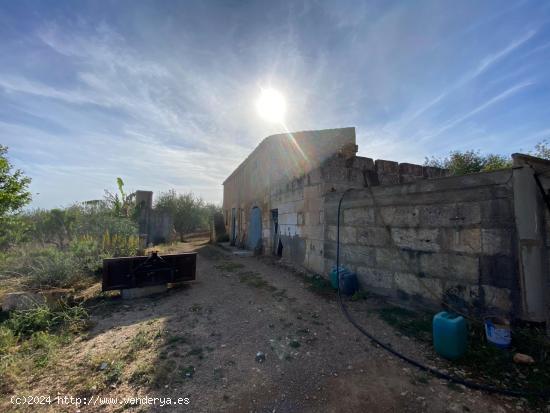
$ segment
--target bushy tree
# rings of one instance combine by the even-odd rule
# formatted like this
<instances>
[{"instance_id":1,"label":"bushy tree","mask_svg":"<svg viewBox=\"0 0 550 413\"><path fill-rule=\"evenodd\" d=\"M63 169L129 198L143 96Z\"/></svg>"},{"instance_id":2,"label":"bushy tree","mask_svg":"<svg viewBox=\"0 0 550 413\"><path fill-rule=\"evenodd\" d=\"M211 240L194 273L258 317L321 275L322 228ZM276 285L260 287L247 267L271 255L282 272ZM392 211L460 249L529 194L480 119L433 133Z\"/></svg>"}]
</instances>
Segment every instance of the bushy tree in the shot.
<instances>
[{"instance_id":1,"label":"bushy tree","mask_svg":"<svg viewBox=\"0 0 550 413\"><path fill-rule=\"evenodd\" d=\"M452 175L462 175L479 172L488 171L511 167L511 160L501 155L495 154L482 155L479 151L471 150L465 151L451 151L448 157L441 158L431 157L433 158L426 157L424 165L441 168L449 170Z\"/></svg>"},{"instance_id":2,"label":"bushy tree","mask_svg":"<svg viewBox=\"0 0 550 413\"><path fill-rule=\"evenodd\" d=\"M172 215L175 229L182 241L185 234L198 230L208 229L210 220L214 213L220 209L216 205L205 203L200 197L196 197L193 193L179 194L173 189L160 194L155 204L155 209L158 211L166 212Z\"/></svg>"},{"instance_id":3,"label":"bushy tree","mask_svg":"<svg viewBox=\"0 0 550 413\"><path fill-rule=\"evenodd\" d=\"M21 208L28 204L31 200L31 194L28 189L31 179L25 176L20 169L14 169L7 156L8 147L0 145L0 217L4 217L13 213L19 212Z\"/></svg>"},{"instance_id":4,"label":"bushy tree","mask_svg":"<svg viewBox=\"0 0 550 413\"><path fill-rule=\"evenodd\" d=\"M441 158L433 157L426 157L423 165L443 168L449 170L452 175L463 175L471 173L481 172L507 168L512 166L512 160L502 155L496 154L490 154L482 155L479 151L471 150L465 151L451 151L449 156ZM550 160L550 145L547 139L544 139L534 146L534 149L527 152L530 155L545 159Z\"/></svg>"},{"instance_id":5,"label":"bushy tree","mask_svg":"<svg viewBox=\"0 0 550 413\"><path fill-rule=\"evenodd\" d=\"M545 159L550 160L550 147L547 139L543 139L543 140L535 145L534 150L530 151L529 152L530 155Z\"/></svg>"},{"instance_id":6,"label":"bushy tree","mask_svg":"<svg viewBox=\"0 0 550 413\"><path fill-rule=\"evenodd\" d=\"M29 212L24 215L25 220L30 226L30 230L33 240L40 242L43 246L47 244L53 244L59 248L64 248L70 241L73 237L73 227L76 220L76 215L73 209L60 209L56 208L51 210L47 210L39 209Z\"/></svg>"},{"instance_id":7,"label":"bushy tree","mask_svg":"<svg viewBox=\"0 0 550 413\"><path fill-rule=\"evenodd\" d=\"M19 169L15 169L7 157L8 148L4 146L0 145L0 247L4 248L8 245L22 238L26 229L24 222L20 218L19 213L23 207L31 201L31 194L28 189L31 179L25 176L23 172Z\"/></svg>"}]
</instances>

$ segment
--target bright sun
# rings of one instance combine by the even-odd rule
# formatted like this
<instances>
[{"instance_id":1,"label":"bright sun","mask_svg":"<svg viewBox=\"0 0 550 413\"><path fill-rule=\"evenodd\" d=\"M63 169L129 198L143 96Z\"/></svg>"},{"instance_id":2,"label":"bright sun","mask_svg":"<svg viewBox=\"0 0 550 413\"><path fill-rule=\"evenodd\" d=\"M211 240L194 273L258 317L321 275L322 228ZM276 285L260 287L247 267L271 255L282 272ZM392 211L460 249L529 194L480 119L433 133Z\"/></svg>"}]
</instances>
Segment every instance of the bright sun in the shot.
<instances>
[{"instance_id":1,"label":"bright sun","mask_svg":"<svg viewBox=\"0 0 550 413\"><path fill-rule=\"evenodd\" d=\"M262 89L260 96L256 103L257 110L260 116L266 120L271 122L282 123L286 112L286 104L283 95L275 89L267 88L269 89Z\"/></svg>"}]
</instances>

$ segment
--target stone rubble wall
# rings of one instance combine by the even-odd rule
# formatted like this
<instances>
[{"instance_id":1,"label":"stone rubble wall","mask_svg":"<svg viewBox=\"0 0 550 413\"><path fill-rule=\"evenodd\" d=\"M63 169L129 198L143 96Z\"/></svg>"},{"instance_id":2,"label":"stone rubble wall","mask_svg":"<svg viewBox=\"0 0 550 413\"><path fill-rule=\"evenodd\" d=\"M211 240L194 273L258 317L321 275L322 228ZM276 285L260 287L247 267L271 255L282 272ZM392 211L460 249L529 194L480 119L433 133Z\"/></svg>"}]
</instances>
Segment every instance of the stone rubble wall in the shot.
<instances>
[{"instance_id":1,"label":"stone rubble wall","mask_svg":"<svg viewBox=\"0 0 550 413\"><path fill-rule=\"evenodd\" d=\"M384 295L427 305L440 305L441 301L466 311L511 313L518 301L517 260L514 239L515 235L511 170L429 180L420 180L420 169L406 167L407 175L417 176L419 181L385 186L383 185L348 193L343 203L340 233L342 263L357 273L364 288ZM325 242L324 247L325 269L335 264L337 209L341 193L333 193L325 197ZM387 164L382 168L385 174L399 171L399 166L387 168Z\"/></svg>"}]
</instances>

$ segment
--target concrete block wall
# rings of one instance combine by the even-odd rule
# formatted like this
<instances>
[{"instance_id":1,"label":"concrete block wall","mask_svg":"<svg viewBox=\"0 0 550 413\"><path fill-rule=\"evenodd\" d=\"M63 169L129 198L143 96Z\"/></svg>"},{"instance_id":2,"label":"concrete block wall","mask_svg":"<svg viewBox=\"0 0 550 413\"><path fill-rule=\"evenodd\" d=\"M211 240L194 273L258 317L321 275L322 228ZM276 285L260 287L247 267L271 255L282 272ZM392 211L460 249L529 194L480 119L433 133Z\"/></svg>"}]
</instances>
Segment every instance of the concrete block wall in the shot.
<instances>
[{"instance_id":1,"label":"concrete block wall","mask_svg":"<svg viewBox=\"0 0 550 413\"><path fill-rule=\"evenodd\" d=\"M340 232L341 250L341 262L357 273L364 288L388 296L436 307L443 301L462 311L511 314L518 305L517 253L514 246L515 234L511 169L495 172L431 180L421 180L389 186L377 186L348 193L343 203ZM325 269L335 263L337 208L341 193L327 194L325 201ZM384 161L379 170L386 176L382 181L393 180L424 175L424 170L415 166L390 164Z\"/></svg>"}]
</instances>

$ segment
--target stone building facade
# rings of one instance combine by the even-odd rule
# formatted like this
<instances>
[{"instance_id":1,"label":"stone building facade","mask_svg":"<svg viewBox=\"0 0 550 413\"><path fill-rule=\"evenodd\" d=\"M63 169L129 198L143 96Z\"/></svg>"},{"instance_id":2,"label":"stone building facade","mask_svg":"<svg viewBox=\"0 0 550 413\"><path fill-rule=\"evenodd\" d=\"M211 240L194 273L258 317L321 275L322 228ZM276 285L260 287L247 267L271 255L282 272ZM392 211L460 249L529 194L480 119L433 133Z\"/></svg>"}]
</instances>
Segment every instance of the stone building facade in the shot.
<instances>
[{"instance_id":1,"label":"stone building facade","mask_svg":"<svg viewBox=\"0 0 550 413\"><path fill-rule=\"evenodd\" d=\"M326 276L335 262L338 203L345 191L340 218L341 263L357 273L363 288L393 298L432 307L446 303L456 308L482 315L495 313L533 321L548 321L549 256L550 248L550 217L542 194L550 188L550 162L523 155L514 155L514 168L463 176L449 176L441 169L356 156L355 128L337 129L276 135L266 138L224 182L224 219L232 243L261 253L278 255L313 272Z\"/></svg>"}]
</instances>

